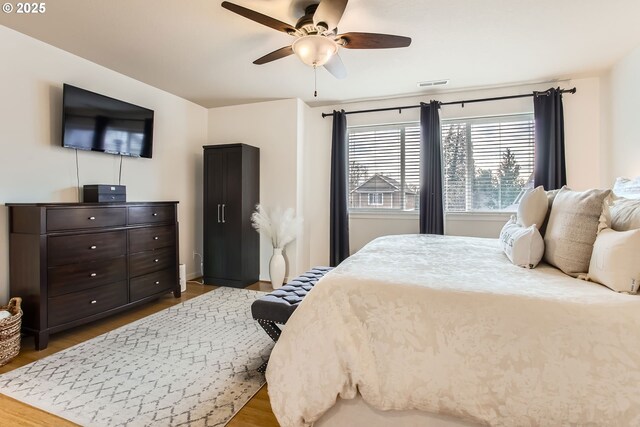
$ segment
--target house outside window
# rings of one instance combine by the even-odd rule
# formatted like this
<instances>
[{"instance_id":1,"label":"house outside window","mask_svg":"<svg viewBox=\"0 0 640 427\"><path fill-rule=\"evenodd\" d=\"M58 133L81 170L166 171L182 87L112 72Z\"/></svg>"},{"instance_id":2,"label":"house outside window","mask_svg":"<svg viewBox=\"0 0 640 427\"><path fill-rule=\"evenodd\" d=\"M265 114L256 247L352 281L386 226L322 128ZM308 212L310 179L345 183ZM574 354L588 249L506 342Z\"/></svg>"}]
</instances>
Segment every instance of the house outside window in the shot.
<instances>
[{"instance_id":1,"label":"house outside window","mask_svg":"<svg viewBox=\"0 0 640 427\"><path fill-rule=\"evenodd\" d=\"M441 124L444 205L446 212L475 212L514 211L525 189L533 187L534 133L533 114L519 114L492 117L443 120ZM418 122L401 124L349 128L349 207L351 212L367 211L384 212L417 212L419 205L419 153L420 131Z\"/></svg>"},{"instance_id":2,"label":"house outside window","mask_svg":"<svg viewBox=\"0 0 640 427\"><path fill-rule=\"evenodd\" d=\"M420 131L417 123L366 127L354 127L349 129L349 208L353 211L374 210L378 212L391 211L415 211L418 205L417 200L419 188L419 145Z\"/></svg>"}]
</instances>

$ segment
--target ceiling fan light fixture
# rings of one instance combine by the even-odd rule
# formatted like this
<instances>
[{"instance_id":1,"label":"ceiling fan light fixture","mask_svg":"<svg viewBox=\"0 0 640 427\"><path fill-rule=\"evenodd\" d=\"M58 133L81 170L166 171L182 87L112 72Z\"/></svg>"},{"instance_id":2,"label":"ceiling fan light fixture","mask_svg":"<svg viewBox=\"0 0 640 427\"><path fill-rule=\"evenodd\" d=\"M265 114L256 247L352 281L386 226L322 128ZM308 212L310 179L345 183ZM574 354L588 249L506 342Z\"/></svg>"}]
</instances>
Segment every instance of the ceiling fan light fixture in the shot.
<instances>
[{"instance_id":1,"label":"ceiling fan light fixture","mask_svg":"<svg viewBox=\"0 0 640 427\"><path fill-rule=\"evenodd\" d=\"M338 45L333 39L319 35L308 35L298 38L292 45L293 51L298 56L301 61L307 65L317 67L322 66L327 63L338 50Z\"/></svg>"}]
</instances>

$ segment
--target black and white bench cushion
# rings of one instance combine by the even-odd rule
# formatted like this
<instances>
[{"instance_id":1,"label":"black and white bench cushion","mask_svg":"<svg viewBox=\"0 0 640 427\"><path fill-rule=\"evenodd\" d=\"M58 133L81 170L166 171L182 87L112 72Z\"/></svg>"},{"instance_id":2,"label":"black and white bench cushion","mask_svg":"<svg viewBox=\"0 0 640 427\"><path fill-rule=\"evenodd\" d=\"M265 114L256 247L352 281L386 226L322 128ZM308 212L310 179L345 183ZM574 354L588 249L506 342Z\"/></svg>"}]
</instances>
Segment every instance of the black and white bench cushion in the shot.
<instances>
[{"instance_id":1,"label":"black and white bench cushion","mask_svg":"<svg viewBox=\"0 0 640 427\"><path fill-rule=\"evenodd\" d=\"M332 267L315 267L305 273L297 277L280 288L260 298L252 303L251 309L253 318L258 321L261 326L274 341L277 341L281 333L281 329L276 324L284 325L306 295L321 278L334 268ZM263 372L266 367L266 363L258 369Z\"/></svg>"}]
</instances>

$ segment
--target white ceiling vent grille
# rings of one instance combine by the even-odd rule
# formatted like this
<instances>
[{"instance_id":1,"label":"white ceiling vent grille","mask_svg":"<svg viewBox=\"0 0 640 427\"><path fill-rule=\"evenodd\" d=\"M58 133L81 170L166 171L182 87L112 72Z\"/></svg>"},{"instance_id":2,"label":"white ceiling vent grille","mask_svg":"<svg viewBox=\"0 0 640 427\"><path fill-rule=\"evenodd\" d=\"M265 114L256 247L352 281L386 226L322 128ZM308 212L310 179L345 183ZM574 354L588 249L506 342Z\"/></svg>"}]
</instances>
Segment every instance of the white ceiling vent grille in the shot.
<instances>
[{"instance_id":1,"label":"white ceiling vent grille","mask_svg":"<svg viewBox=\"0 0 640 427\"><path fill-rule=\"evenodd\" d=\"M419 82L418 81L417 86L422 88L426 88L440 86L445 86L449 84L449 79L442 79L440 80L427 81Z\"/></svg>"}]
</instances>

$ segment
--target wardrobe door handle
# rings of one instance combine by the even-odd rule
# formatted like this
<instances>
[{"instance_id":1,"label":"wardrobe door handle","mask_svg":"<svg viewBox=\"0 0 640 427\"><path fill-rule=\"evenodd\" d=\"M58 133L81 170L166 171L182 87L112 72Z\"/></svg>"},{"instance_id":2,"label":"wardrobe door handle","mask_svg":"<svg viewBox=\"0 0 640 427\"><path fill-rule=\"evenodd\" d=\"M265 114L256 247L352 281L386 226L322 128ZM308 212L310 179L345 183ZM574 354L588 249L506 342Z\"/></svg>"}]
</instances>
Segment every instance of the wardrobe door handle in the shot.
<instances>
[{"instance_id":1,"label":"wardrobe door handle","mask_svg":"<svg viewBox=\"0 0 640 427\"><path fill-rule=\"evenodd\" d=\"M93 250L97 249L97 246L95 245L91 245L89 249Z\"/></svg>"},{"instance_id":2,"label":"wardrobe door handle","mask_svg":"<svg viewBox=\"0 0 640 427\"><path fill-rule=\"evenodd\" d=\"M159 285L160 283L160 281L155 281L155 285Z\"/></svg>"},{"instance_id":3,"label":"wardrobe door handle","mask_svg":"<svg viewBox=\"0 0 640 427\"><path fill-rule=\"evenodd\" d=\"M96 219L96 217L94 216L90 216L92 217L87 218L92 221Z\"/></svg>"},{"instance_id":4,"label":"wardrobe door handle","mask_svg":"<svg viewBox=\"0 0 640 427\"><path fill-rule=\"evenodd\" d=\"M221 218L220 213L220 209L221 205L219 203L217 206L218 221L216 222L220 223L221 221L220 216Z\"/></svg>"},{"instance_id":5,"label":"wardrobe door handle","mask_svg":"<svg viewBox=\"0 0 640 427\"><path fill-rule=\"evenodd\" d=\"M151 215L155 217L158 216L158 213L155 213L155 212Z\"/></svg>"},{"instance_id":6,"label":"wardrobe door handle","mask_svg":"<svg viewBox=\"0 0 640 427\"><path fill-rule=\"evenodd\" d=\"M225 223L225 206L227 205L223 204L222 205L222 223Z\"/></svg>"},{"instance_id":7,"label":"wardrobe door handle","mask_svg":"<svg viewBox=\"0 0 640 427\"><path fill-rule=\"evenodd\" d=\"M159 259L154 259L154 262L157 263L159 262Z\"/></svg>"},{"instance_id":8,"label":"wardrobe door handle","mask_svg":"<svg viewBox=\"0 0 640 427\"><path fill-rule=\"evenodd\" d=\"M97 300L93 300L89 303L94 304L98 303L97 302Z\"/></svg>"},{"instance_id":9,"label":"wardrobe door handle","mask_svg":"<svg viewBox=\"0 0 640 427\"><path fill-rule=\"evenodd\" d=\"M92 278L97 276L97 274L96 273L92 273L91 272L90 277L92 277Z\"/></svg>"}]
</instances>

